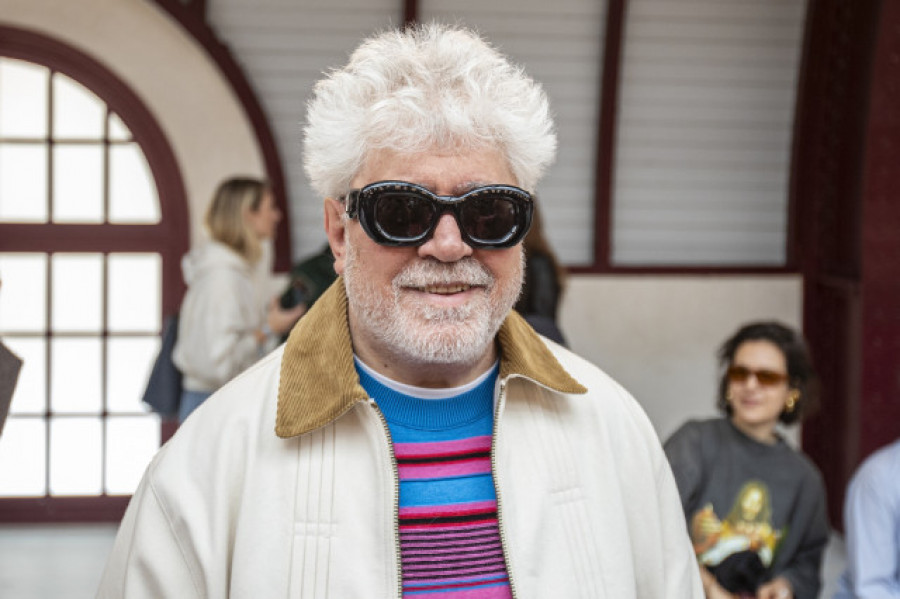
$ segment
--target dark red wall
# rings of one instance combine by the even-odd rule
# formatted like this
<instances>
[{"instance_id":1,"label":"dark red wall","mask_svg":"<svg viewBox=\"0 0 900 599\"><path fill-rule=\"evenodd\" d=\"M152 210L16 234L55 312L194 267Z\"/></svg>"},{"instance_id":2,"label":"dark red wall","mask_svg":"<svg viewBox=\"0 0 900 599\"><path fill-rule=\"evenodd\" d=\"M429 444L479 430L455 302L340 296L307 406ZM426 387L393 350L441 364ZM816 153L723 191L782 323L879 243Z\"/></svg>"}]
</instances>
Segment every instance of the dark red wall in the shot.
<instances>
[{"instance_id":1,"label":"dark red wall","mask_svg":"<svg viewBox=\"0 0 900 599\"><path fill-rule=\"evenodd\" d=\"M866 130L865 163L861 202L861 292L863 352L861 358L861 385L859 415L859 459L900 436L900 1L883 1L878 23L877 39L871 77L869 112Z\"/></svg>"},{"instance_id":2,"label":"dark red wall","mask_svg":"<svg viewBox=\"0 0 900 599\"><path fill-rule=\"evenodd\" d=\"M898 283L900 276L900 203L890 196L900 190L900 122L896 114L900 92L900 66L891 58L900 52L900 3L874 0L812 0L810 7L795 136L794 178L792 188L797 214L795 233L799 242L801 267L804 277L804 327L822 382L822 410L804 425L803 446L821 468L825 478L831 523L840 529L845 487L861 459L900 434L900 322Z\"/></svg>"}]
</instances>

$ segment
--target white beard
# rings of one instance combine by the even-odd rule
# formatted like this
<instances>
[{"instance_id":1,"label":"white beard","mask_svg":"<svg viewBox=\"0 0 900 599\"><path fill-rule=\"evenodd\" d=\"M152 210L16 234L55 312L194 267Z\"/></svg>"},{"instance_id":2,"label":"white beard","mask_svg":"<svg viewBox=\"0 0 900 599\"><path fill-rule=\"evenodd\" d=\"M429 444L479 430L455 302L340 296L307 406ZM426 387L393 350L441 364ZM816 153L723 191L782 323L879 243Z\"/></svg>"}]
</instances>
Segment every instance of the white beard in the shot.
<instances>
[{"instance_id":1,"label":"white beard","mask_svg":"<svg viewBox=\"0 0 900 599\"><path fill-rule=\"evenodd\" d=\"M363 333L380 347L406 363L459 365L474 364L488 351L500 326L517 299L521 289L524 269L524 252L516 270L503 287L499 287L496 279L479 261L469 257L453 263L444 263L434 260L417 260L406 267L393 279L390 296L375 286L360 269L357 248L348 243L344 275L349 306L357 324L365 329ZM459 283L482 287L481 295L463 306L441 307L418 300L408 287L421 288L427 285Z\"/></svg>"}]
</instances>

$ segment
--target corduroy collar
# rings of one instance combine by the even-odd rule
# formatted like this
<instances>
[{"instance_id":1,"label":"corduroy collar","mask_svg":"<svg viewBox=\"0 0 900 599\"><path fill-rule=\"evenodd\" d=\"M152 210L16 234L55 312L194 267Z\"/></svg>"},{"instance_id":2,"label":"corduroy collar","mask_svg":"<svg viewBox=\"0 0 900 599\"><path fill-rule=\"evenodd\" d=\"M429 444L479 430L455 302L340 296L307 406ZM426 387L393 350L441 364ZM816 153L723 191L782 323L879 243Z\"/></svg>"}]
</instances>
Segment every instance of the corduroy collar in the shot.
<instances>
[{"instance_id":1,"label":"corduroy collar","mask_svg":"<svg viewBox=\"0 0 900 599\"><path fill-rule=\"evenodd\" d=\"M336 419L349 410L358 402L367 400L367 393L360 384L353 362L353 352L347 316L347 301L343 279L339 277L297 324L287 340L282 359L275 433L280 437L288 438L318 429ZM525 320L512 310L498 332L500 351L500 378L520 375L561 393L582 394L587 390L567 373Z\"/></svg>"}]
</instances>

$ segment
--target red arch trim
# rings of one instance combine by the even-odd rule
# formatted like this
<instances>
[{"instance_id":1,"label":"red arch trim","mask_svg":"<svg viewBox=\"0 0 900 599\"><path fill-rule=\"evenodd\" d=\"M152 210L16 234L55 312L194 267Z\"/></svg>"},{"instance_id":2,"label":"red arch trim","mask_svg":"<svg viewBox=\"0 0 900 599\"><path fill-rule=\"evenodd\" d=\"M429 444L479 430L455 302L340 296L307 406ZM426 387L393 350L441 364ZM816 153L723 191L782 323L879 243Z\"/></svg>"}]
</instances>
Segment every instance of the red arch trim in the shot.
<instances>
[{"instance_id":1,"label":"red arch trim","mask_svg":"<svg viewBox=\"0 0 900 599\"><path fill-rule=\"evenodd\" d=\"M267 118L247 78L227 47L223 44L205 21L204 2L191 2L185 3L178 0L156 0L157 4L174 18L207 52L217 65L240 101L252 125L262 152L268 180L271 185L276 204L285 216L279 224L275 244L275 271L287 271L291 266L290 213L288 208L286 183L282 168L282 162Z\"/></svg>"},{"instance_id":2,"label":"red arch trim","mask_svg":"<svg viewBox=\"0 0 900 599\"><path fill-rule=\"evenodd\" d=\"M171 314L177 310L184 290L180 269L180 258L189 248L189 219L186 193L180 170L172 149L162 130L144 103L124 82L97 59L74 47L59 40L33 31L0 25L0 55L29 61L63 73L80 82L99 96L126 123L145 155L159 193L162 221L160 225L151 227L157 235L165 235L165 242L152 249L161 253L163 260L163 314ZM58 225L34 225L0 224L0 239L7 248L13 240L40 237L48 239L68 228ZM112 231L132 225L98 225L92 228L90 236L103 237L108 233L117 237L116 243L119 247L143 250L147 238L145 233L124 237ZM143 231L149 227L139 227L128 231Z\"/></svg>"}]
</instances>

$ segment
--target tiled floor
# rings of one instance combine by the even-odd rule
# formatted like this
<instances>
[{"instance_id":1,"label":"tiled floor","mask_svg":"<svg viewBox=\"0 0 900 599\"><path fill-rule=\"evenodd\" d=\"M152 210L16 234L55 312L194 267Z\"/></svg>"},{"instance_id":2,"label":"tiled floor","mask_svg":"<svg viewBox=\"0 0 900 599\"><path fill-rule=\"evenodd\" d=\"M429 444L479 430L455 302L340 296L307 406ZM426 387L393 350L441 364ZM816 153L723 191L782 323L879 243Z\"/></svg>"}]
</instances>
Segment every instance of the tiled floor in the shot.
<instances>
[{"instance_id":1,"label":"tiled floor","mask_svg":"<svg viewBox=\"0 0 900 599\"><path fill-rule=\"evenodd\" d=\"M6 525L0 527L0 597L12 599L88 599L93 597L115 534L116 525L56 525L52 526ZM845 558L843 540L834 534L825 555L825 587L820 599L831 599L836 579L842 570Z\"/></svg>"}]
</instances>

